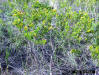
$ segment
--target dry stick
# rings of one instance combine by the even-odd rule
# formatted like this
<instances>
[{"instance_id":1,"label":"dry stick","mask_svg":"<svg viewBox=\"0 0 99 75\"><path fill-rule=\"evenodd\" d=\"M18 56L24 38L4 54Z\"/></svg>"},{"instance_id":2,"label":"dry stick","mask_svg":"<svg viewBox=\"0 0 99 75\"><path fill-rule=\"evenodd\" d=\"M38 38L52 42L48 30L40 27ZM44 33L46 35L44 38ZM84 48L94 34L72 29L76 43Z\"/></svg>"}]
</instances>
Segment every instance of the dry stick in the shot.
<instances>
[{"instance_id":1,"label":"dry stick","mask_svg":"<svg viewBox=\"0 0 99 75\"><path fill-rule=\"evenodd\" d=\"M33 53L34 44L34 42L32 46L31 40L29 43L30 44L31 52L34 57L34 58L37 63L37 59L34 52ZM33 46L33 48L31 47Z\"/></svg>"},{"instance_id":2,"label":"dry stick","mask_svg":"<svg viewBox=\"0 0 99 75\"><path fill-rule=\"evenodd\" d=\"M52 57L51 55L50 62L50 75L52 75Z\"/></svg>"},{"instance_id":3,"label":"dry stick","mask_svg":"<svg viewBox=\"0 0 99 75\"><path fill-rule=\"evenodd\" d=\"M32 46L32 42L30 40L29 42L31 50L31 57L33 54L35 62L37 63L38 71L39 73L40 65L40 64L37 57L36 56L35 52L33 52L34 46L34 42Z\"/></svg>"},{"instance_id":4,"label":"dry stick","mask_svg":"<svg viewBox=\"0 0 99 75\"><path fill-rule=\"evenodd\" d=\"M50 75L52 75L52 55L51 53L50 62ZM53 51L53 47L51 39L51 30L50 32L50 44L52 48L52 52Z\"/></svg>"},{"instance_id":5,"label":"dry stick","mask_svg":"<svg viewBox=\"0 0 99 75\"><path fill-rule=\"evenodd\" d=\"M50 57L50 75L52 75L52 68L53 60L53 56L55 52L54 45L53 47L52 40L52 36L51 38L52 29L50 32L50 44L53 52L52 53Z\"/></svg>"}]
</instances>

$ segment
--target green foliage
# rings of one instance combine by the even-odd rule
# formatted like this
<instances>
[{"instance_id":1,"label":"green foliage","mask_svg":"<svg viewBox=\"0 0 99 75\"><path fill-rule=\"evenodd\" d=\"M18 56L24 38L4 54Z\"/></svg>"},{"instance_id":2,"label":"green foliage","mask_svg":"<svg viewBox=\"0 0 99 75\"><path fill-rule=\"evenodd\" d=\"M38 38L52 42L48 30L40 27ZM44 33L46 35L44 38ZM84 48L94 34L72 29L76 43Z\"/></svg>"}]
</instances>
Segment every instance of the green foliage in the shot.
<instances>
[{"instance_id":1,"label":"green foliage","mask_svg":"<svg viewBox=\"0 0 99 75\"><path fill-rule=\"evenodd\" d=\"M91 55L93 59L98 59L99 57L99 46L94 46L92 44L89 48L91 52Z\"/></svg>"},{"instance_id":2,"label":"green foliage","mask_svg":"<svg viewBox=\"0 0 99 75\"><path fill-rule=\"evenodd\" d=\"M3 21L0 17L0 24L3 24Z\"/></svg>"},{"instance_id":3,"label":"green foliage","mask_svg":"<svg viewBox=\"0 0 99 75\"><path fill-rule=\"evenodd\" d=\"M67 41L67 39L76 40L80 42L82 40L86 40L84 41L88 40L88 39L87 35L84 35L90 32L92 30L90 30L92 26L93 19L90 19L90 18L87 12L78 11L80 12L78 14L75 10L74 13L71 8L72 7L68 7L66 12L66 14L60 13L62 14L57 13L55 9L53 9L47 5L45 4L39 3L39 1L34 1L32 7L27 7L29 6L25 4L23 7L23 10L18 9L14 9L12 12L14 17L13 25L14 25L19 28L20 31L24 33L25 37L28 37L26 38L33 41L38 40L39 40L39 41L44 38L46 37L44 37L50 30L54 29L53 28L51 24L52 18L55 17L56 17L56 26L57 26L55 30L56 30L55 33L57 33L56 37L59 36L63 39L66 38Z\"/></svg>"},{"instance_id":4,"label":"green foliage","mask_svg":"<svg viewBox=\"0 0 99 75\"><path fill-rule=\"evenodd\" d=\"M91 54L91 55L94 60L98 60L98 66L99 64L99 22L97 22L97 23L94 30L94 37L95 41L94 44L89 47Z\"/></svg>"},{"instance_id":5,"label":"green foliage","mask_svg":"<svg viewBox=\"0 0 99 75\"><path fill-rule=\"evenodd\" d=\"M67 8L71 6L73 6L74 9L76 7L74 6L79 7L80 7L80 10L83 10L89 12L90 11L94 11L94 8L95 4L99 1L93 0L62 0L58 1L60 2L60 7L62 8L67 7Z\"/></svg>"},{"instance_id":6,"label":"green foliage","mask_svg":"<svg viewBox=\"0 0 99 75\"><path fill-rule=\"evenodd\" d=\"M76 12L77 11L72 11L72 7L67 7L65 12L63 13L64 12L59 13L54 9L53 9L47 5L39 2L40 1L33 1L32 7L29 7L26 3L24 4L22 9L16 8L13 9L12 14L12 15L14 19L12 24L16 26L20 31L27 39L32 41L36 44L44 45L45 44L49 41L49 40L50 39L45 37L48 36L50 31L54 32L52 36L56 38L58 40L64 41L61 43L65 44L66 40L67 42L68 40L67 45L74 43L78 44L82 41L86 41L87 42L91 40L91 38L89 38L89 34L92 34L94 29L93 30L94 26L93 18L90 18L87 12L82 11ZM56 18L55 23L56 23L56 27L54 27L50 24L52 24L52 19L53 17ZM64 7L69 5L65 5L62 7ZM69 3L67 2L66 2L67 4Z\"/></svg>"},{"instance_id":7,"label":"green foliage","mask_svg":"<svg viewBox=\"0 0 99 75\"><path fill-rule=\"evenodd\" d=\"M37 1L36 2L35 1L30 9L27 5L27 8L26 5L25 5L23 10L15 9L12 11L14 19L13 24L14 25L18 28L19 28L19 29L23 34L24 32L24 36L29 40L31 40L37 43L40 42L38 43L42 44L40 43L45 44L46 41L41 39L44 39L44 35L49 32L52 28L51 23L51 21L56 12L57 11L52 9L52 8L40 3Z\"/></svg>"},{"instance_id":8,"label":"green foliage","mask_svg":"<svg viewBox=\"0 0 99 75\"><path fill-rule=\"evenodd\" d=\"M69 39L74 40L75 40L79 42L83 40L86 40L84 41L88 40L87 34L91 28L92 26L93 19L92 19L88 16L87 12L81 12L80 10L78 14L76 11L72 12L73 11L69 9L68 13L67 11L65 15L64 14L56 15L57 21L57 27L60 28L60 32L59 33L62 38L63 36L63 39L66 39L71 40Z\"/></svg>"},{"instance_id":9,"label":"green foliage","mask_svg":"<svg viewBox=\"0 0 99 75\"><path fill-rule=\"evenodd\" d=\"M99 45L99 23L98 21L96 28L96 45Z\"/></svg>"},{"instance_id":10,"label":"green foliage","mask_svg":"<svg viewBox=\"0 0 99 75\"><path fill-rule=\"evenodd\" d=\"M81 51L76 49L72 49L70 52L76 56L80 56L81 55Z\"/></svg>"},{"instance_id":11,"label":"green foliage","mask_svg":"<svg viewBox=\"0 0 99 75\"><path fill-rule=\"evenodd\" d=\"M3 11L2 8L1 10L0 8L0 15Z\"/></svg>"}]
</instances>

